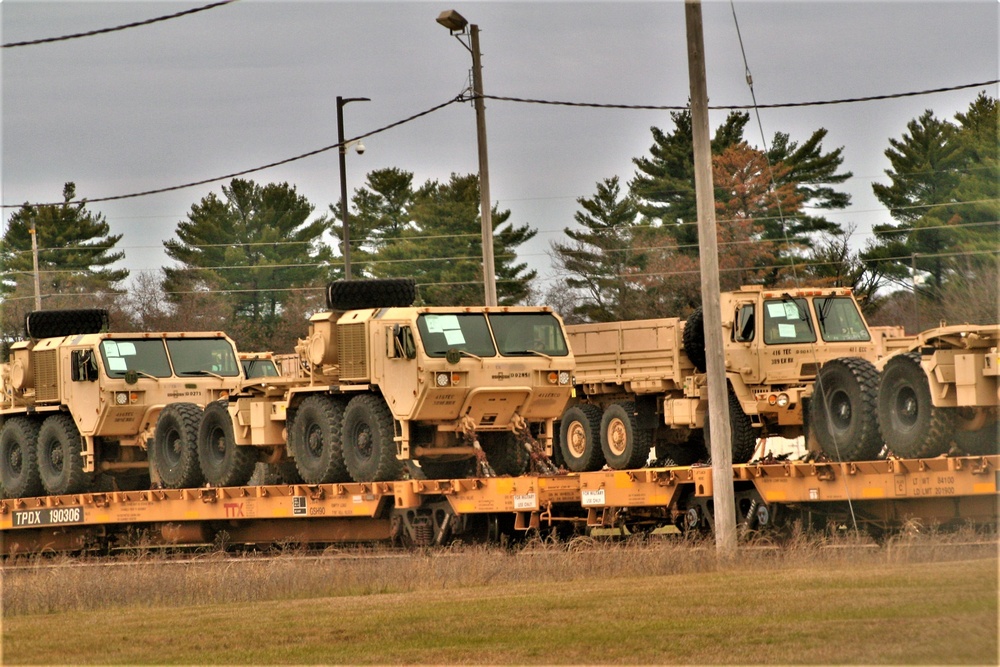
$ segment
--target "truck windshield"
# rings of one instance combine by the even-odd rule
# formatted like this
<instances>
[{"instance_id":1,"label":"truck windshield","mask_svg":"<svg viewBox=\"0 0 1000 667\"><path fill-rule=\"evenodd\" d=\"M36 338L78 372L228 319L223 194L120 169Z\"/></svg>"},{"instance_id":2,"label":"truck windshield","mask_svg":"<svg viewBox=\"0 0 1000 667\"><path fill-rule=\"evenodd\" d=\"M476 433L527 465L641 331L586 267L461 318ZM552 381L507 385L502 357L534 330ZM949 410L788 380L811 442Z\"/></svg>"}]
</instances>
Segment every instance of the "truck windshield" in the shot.
<instances>
[{"instance_id":1,"label":"truck windshield","mask_svg":"<svg viewBox=\"0 0 1000 667\"><path fill-rule=\"evenodd\" d=\"M853 299L848 297L825 297L814 299L814 305L817 313L821 335L825 341L870 341L871 337Z\"/></svg>"},{"instance_id":2,"label":"truck windshield","mask_svg":"<svg viewBox=\"0 0 1000 667\"><path fill-rule=\"evenodd\" d=\"M266 377L277 377L279 374L273 361L268 359L242 359L241 363L243 367L244 373L247 379Z\"/></svg>"},{"instance_id":3,"label":"truck windshield","mask_svg":"<svg viewBox=\"0 0 1000 667\"><path fill-rule=\"evenodd\" d=\"M816 342L816 337L806 299L787 297L783 299L765 300L764 305L764 344L775 344L779 345Z\"/></svg>"},{"instance_id":4,"label":"truck windshield","mask_svg":"<svg viewBox=\"0 0 1000 667\"><path fill-rule=\"evenodd\" d=\"M187 376L211 373L228 377L240 376L241 368L232 345L224 338L207 338L203 339L185 338L183 339L167 339L166 344L176 374L180 376Z\"/></svg>"},{"instance_id":5,"label":"truck windshield","mask_svg":"<svg viewBox=\"0 0 1000 667\"><path fill-rule=\"evenodd\" d=\"M516 356L529 355L536 352L551 356L567 356L568 348L559 322L551 313L543 312L535 313L490 313L488 317L500 349L500 353L505 356Z\"/></svg>"},{"instance_id":6,"label":"truck windshield","mask_svg":"<svg viewBox=\"0 0 1000 667\"><path fill-rule=\"evenodd\" d=\"M101 342L101 354L108 377L121 378L129 371L133 371L156 377L170 377L172 373L162 339L150 339L122 340L106 339Z\"/></svg>"},{"instance_id":7,"label":"truck windshield","mask_svg":"<svg viewBox=\"0 0 1000 667\"><path fill-rule=\"evenodd\" d=\"M427 355L433 357L444 357L449 349L463 350L481 357L492 357L497 355L485 317L482 313L428 313L418 316L417 324L424 350Z\"/></svg>"}]
</instances>

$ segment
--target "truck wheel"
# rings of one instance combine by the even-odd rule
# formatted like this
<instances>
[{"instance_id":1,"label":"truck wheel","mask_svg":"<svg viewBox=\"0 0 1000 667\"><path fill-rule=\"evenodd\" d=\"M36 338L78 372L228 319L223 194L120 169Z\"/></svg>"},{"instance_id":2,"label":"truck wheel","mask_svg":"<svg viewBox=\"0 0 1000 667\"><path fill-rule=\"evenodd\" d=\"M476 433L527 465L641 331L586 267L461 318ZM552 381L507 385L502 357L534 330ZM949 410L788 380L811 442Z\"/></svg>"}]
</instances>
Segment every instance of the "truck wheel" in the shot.
<instances>
[{"instance_id":1,"label":"truck wheel","mask_svg":"<svg viewBox=\"0 0 1000 667\"><path fill-rule=\"evenodd\" d=\"M206 406L199 426L198 437L198 456L202 473L206 482L215 486L241 486L247 484L253 474L257 457L253 448L249 446L240 446L236 444L231 416L228 410L228 401L217 401Z\"/></svg>"},{"instance_id":2,"label":"truck wheel","mask_svg":"<svg viewBox=\"0 0 1000 667\"><path fill-rule=\"evenodd\" d=\"M1000 421L995 421L976 431L955 431L955 440L957 447L964 453L975 456L983 456L1000 454Z\"/></svg>"},{"instance_id":3,"label":"truck wheel","mask_svg":"<svg viewBox=\"0 0 1000 667\"><path fill-rule=\"evenodd\" d=\"M657 444L654 449L654 455L658 461L665 465L667 461L673 462L668 465L688 466L700 461L705 461L709 458L705 442L704 432L700 430L693 430L685 443Z\"/></svg>"},{"instance_id":4,"label":"truck wheel","mask_svg":"<svg viewBox=\"0 0 1000 667\"><path fill-rule=\"evenodd\" d=\"M570 407L564 412L560 422L559 448L564 464L570 472L583 472L599 470L604 464L604 456L600 445L601 419L602 413L599 407L591 404L578 404Z\"/></svg>"},{"instance_id":5,"label":"truck wheel","mask_svg":"<svg viewBox=\"0 0 1000 667\"><path fill-rule=\"evenodd\" d=\"M344 410L342 403L328 396L317 395L306 398L297 409L288 436L289 450L294 459L296 468L303 482L311 484L347 482L351 480L344 460L342 433Z\"/></svg>"},{"instance_id":6,"label":"truck wheel","mask_svg":"<svg viewBox=\"0 0 1000 667\"><path fill-rule=\"evenodd\" d=\"M749 416L744 413L735 392L729 386L728 391L728 403L731 437L731 459L734 464L746 463L751 460L756 448L757 438L757 432L753 427ZM710 460L711 456L711 435L707 416L703 431L704 445Z\"/></svg>"},{"instance_id":7,"label":"truck wheel","mask_svg":"<svg viewBox=\"0 0 1000 667\"><path fill-rule=\"evenodd\" d=\"M705 372L707 367L707 361L705 347L704 318L702 308L697 308L686 321L683 331L682 338L685 353L698 371Z\"/></svg>"},{"instance_id":8,"label":"truck wheel","mask_svg":"<svg viewBox=\"0 0 1000 667\"><path fill-rule=\"evenodd\" d=\"M25 321L25 330L28 337L34 339L96 333L106 330L110 327L108 310L104 309L69 309L61 310L35 311L27 314Z\"/></svg>"},{"instance_id":9,"label":"truck wheel","mask_svg":"<svg viewBox=\"0 0 1000 667\"><path fill-rule=\"evenodd\" d=\"M613 469L622 470L640 468L646 464L650 451L650 431L638 428L635 416L635 404L631 400L609 405L604 412L601 422L601 445L606 463Z\"/></svg>"},{"instance_id":10,"label":"truck wheel","mask_svg":"<svg viewBox=\"0 0 1000 667\"><path fill-rule=\"evenodd\" d=\"M6 419L0 432L0 486L4 497L13 498L32 497L41 495L43 490L37 464L37 443L39 426L34 420L24 417L14 417Z\"/></svg>"},{"instance_id":11,"label":"truck wheel","mask_svg":"<svg viewBox=\"0 0 1000 667\"><path fill-rule=\"evenodd\" d=\"M46 418L39 431L37 443L37 459L39 474L43 486L50 495L61 495L79 493L87 489L91 480L83 470L83 459L81 449L81 437L72 417L66 414L56 414Z\"/></svg>"},{"instance_id":12,"label":"truck wheel","mask_svg":"<svg viewBox=\"0 0 1000 667\"><path fill-rule=\"evenodd\" d=\"M914 352L893 356L883 370L878 395L878 415L882 433L890 450L898 456L910 458L933 457L947 452L954 429L955 411L933 406L928 379L920 363L920 353Z\"/></svg>"},{"instance_id":13,"label":"truck wheel","mask_svg":"<svg viewBox=\"0 0 1000 667\"><path fill-rule=\"evenodd\" d=\"M500 433L489 432L480 434L480 443L487 456L488 461L497 475L519 476L526 473L530 464L530 454L516 438L513 433L508 432Z\"/></svg>"},{"instance_id":14,"label":"truck wheel","mask_svg":"<svg viewBox=\"0 0 1000 667\"><path fill-rule=\"evenodd\" d=\"M473 459L467 458L450 461L443 461L439 459L429 458L421 458L419 462L421 471L426 479L434 480L439 479L461 479L470 477L472 464Z\"/></svg>"},{"instance_id":15,"label":"truck wheel","mask_svg":"<svg viewBox=\"0 0 1000 667\"><path fill-rule=\"evenodd\" d=\"M352 310L366 308L409 307L416 299L416 289L415 280L411 278L396 278L394 279L344 280L334 281L327 286L327 307L333 310Z\"/></svg>"},{"instance_id":16,"label":"truck wheel","mask_svg":"<svg viewBox=\"0 0 1000 667\"><path fill-rule=\"evenodd\" d=\"M168 488L189 488L199 486L205 481L198 460L198 433L203 411L199 406L191 403L174 403L166 406L159 415L149 456L151 468L155 471L163 485Z\"/></svg>"},{"instance_id":17,"label":"truck wheel","mask_svg":"<svg viewBox=\"0 0 1000 667\"><path fill-rule=\"evenodd\" d=\"M814 393L809 405L809 426L824 453L836 461L870 460L876 457L883 447L882 439L880 435L877 406L879 375L873 364L861 358L841 358L830 361L821 367L816 379Z\"/></svg>"},{"instance_id":18,"label":"truck wheel","mask_svg":"<svg viewBox=\"0 0 1000 667\"><path fill-rule=\"evenodd\" d=\"M356 396L348 403L344 416L342 435L344 446L344 461L348 471L355 482L394 481L401 475L402 467L396 456L394 437L393 417L381 397L366 394Z\"/></svg>"}]
</instances>

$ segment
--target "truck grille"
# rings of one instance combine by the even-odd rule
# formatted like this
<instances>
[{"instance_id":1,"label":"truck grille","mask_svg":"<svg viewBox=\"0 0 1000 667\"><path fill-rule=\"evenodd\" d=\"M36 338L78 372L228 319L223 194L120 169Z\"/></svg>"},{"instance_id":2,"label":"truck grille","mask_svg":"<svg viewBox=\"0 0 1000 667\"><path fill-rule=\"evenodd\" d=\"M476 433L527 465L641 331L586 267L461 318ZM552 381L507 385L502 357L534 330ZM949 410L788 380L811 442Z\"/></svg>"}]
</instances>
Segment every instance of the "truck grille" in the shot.
<instances>
[{"instance_id":1,"label":"truck grille","mask_svg":"<svg viewBox=\"0 0 1000 667\"><path fill-rule=\"evenodd\" d=\"M36 396L36 401L58 401L59 397L58 376L58 366L57 349L37 351L33 353L34 376Z\"/></svg>"},{"instance_id":2,"label":"truck grille","mask_svg":"<svg viewBox=\"0 0 1000 667\"><path fill-rule=\"evenodd\" d=\"M340 325L338 333L338 348L340 363L340 380L348 380L367 381L368 375L366 348L366 327L364 323Z\"/></svg>"}]
</instances>

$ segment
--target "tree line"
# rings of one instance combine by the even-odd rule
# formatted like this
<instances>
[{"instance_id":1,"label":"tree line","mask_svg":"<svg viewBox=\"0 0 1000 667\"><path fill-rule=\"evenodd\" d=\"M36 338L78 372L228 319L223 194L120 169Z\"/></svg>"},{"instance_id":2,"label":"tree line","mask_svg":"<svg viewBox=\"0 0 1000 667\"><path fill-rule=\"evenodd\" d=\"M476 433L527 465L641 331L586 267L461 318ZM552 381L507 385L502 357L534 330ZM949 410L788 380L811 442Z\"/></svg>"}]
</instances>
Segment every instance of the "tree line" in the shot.
<instances>
[{"instance_id":1,"label":"tree line","mask_svg":"<svg viewBox=\"0 0 1000 667\"><path fill-rule=\"evenodd\" d=\"M825 216L849 206L851 197L840 188L854 174L843 170L843 148L824 148L827 131L821 127L801 141L779 131L759 150L744 138L750 114L733 111L714 132L712 148L721 287L726 291L742 284L850 286L859 294L871 323L904 325L911 333L939 322L998 322L1000 241L1000 127L996 99L981 93L965 111L943 120L929 110L908 123L902 135L888 140L888 183L872 183L873 192L891 216L857 252L851 248L852 225L841 226ZM290 184L235 179L193 205L164 247L173 264L156 272L115 269L124 255L104 216L77 200L74 183L65 184L62 205L23 206L11 216L0 246L0 326L6 341L21 336L25 314L34 308L33 228L38 246L38 271L43 308L108 307L117 330L226 330L244 348L289 352L304 331L307 316L323 308L323 285L344 275L340 203L317 216L314 206ZM691 117L684 111L671 114L672 130L653 127L649 154L632 159L636 172L626 183L615 174L597 182L594 194L577 199L579 210L549 251L557 276L546 293L539 290L537 271L518 259L517 249L538 233L532 226L513 222L511 211L493 206L497 298L501 304L543 302L553 306L569 321L601 321L687 315L701 303ZM428 305L473 305L483 302L478 175L463 174L417 184L411 171L391 167L370 172L350 200L351 272L359 278L415 277L421 303Z\"/></svg>"}]
</instances>

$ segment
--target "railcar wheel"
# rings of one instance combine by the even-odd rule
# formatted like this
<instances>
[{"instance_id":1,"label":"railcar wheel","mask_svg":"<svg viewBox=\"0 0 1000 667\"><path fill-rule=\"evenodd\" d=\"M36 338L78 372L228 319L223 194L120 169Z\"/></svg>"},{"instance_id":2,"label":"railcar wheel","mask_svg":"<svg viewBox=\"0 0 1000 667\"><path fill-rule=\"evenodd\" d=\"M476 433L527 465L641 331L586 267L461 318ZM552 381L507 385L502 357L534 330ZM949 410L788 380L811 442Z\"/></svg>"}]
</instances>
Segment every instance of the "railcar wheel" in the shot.
<instances>
[{"instance_id":1,"label":"railcar wheel","mask_svg":"<svg viewBox=\"0 0 1000 667\"><path fill-rule=\"evenodd\" d=\"M480 443L489 463L497 475L519 476L527 472L530 462L530 454L511 432L498 433L488 432L480 434Z\"/></svg>"},{"instance_id":2,"label":"railcar wheel","mask_svg":"<svg viewBox=\"0 0 1000 667\"><path fill-rule=\"evenodd\" d=\"M311 484L348 482L352 479L345 464L342 434L344 408L341 402L327 396L310 396L303 401L296 411L288 436L289 449L294 459L296 469L304 482Z\"/></svg>"},{"instance_id":3,"label":"railcar wheel","mask_svg":"<svg viewBox=\"0 0 1000 667\"><path fill-rule=\"evenodd\" d=\"M153 445L149 453L150 464L162 484L168 488L189 488L199 486L205 481L198 460L198 432L203 409L193 403L174 403L166 406L160 414L154 434Z\"/></svg>"},{"instance_id":4,"label":"railcar wheel","mask_svg":"<svg viewBox=\"0 0 1000 667\"><path fill-rule=\"evenodd\" d=\"M955 410L934 407L931 396L929 382L921 365L919 352L896 355L890 359L883 371L878 394L878 414L882 433L890 450L898 456L913 458L933 457L947 452L955 425Z\"/></svg>"},{"instance_id":5,"label":"railcar wheel","mask_svg":"<svg viewBox=\"0 0 1000 667\"><path fill-rule=\"evenodd\" d=\"M89 487L91 479L83 470L83 459L81 449L81 437L72 417L65 414L58 414L47 417L39 430L37 458L39 474L44 488L50 495L62 495L83 492Z\"/></svg>"},{"instance_id":6,"label":"railcar wheel","mask_svg":"<svg viewBox=\"0 0 1000 667\"><path fill-rule=\"evenodd\" d=\"M879 375L873 364L861 358L839 358L831 361L822 366L817 376L813 395L809 408L809 423L822 450L835 461L869 460L876 457L883 447L877 409Z\"/></svg>"},{"instance_id":7,"label":"railcar wheel","mask_svg":"<svg viewBox=\"0 0 1000 667\"><path fill-rule=\"evenodd\" d=\"M43 490L37 463L37 444L39 427L37 422L27 417L15 417L6 419L0 432L0 489L3 493L3 497L11 498L32 497L41 495Z\"/></svg>"},{"instance_id":8,"label":"railcar wheel","mask_svg":"<svg viewBox=\"0 0 1000 667\"><path fill-rule=\"evenodd\" d=\"M601 422L601 447L606 462L613 469L622 470L638 468L645 464L649 456L651 439L649 430L639 428L636 421L634 401L625 401L610 405L605 409Z\"/></svg>"},{"instance_id":9,"label":"railcar wheel","mask_svg":"<svg viewBox=\"0 0 1000 667\"><path fill-rule=\"evenodd\" d=\"M396 457L394 438L393 418L387 406L380 397L372 395L359 395L351 399L345 411L342 431L344 462L351 477L356 482L393 481L400 476L402 469L400 462Z\"/></svg>"},{"instance_id":10,"label":"railcar wheel","mask_svg":"<svg viewBox=\"0 0 1000 667\"><path fill-rule=\"evenodd\" d=\"M731 443L731 457L733 463L746 463L751 459L756 448L757 432L753 427L749 416L744 413L738 398L730 386L728 392L728 406L730 423ZM707 415L703 433L705 450L710 458L711 452L711 435Z\"/></svg>"},{"instance_id":11,"label":"railcar wheel","mask_svg":"<svg viewBox=\"0 0 1000 667\"><path fill-rule=\"evenodd\" d=\"M236 445L234 431L227 401L217 401L206 406L199 426L198 439L198 456L202 473L206 482L215 486L240 486L248 483L254 472L257 457L253 447Z\"/></svg>"},{"instance_id":12,"label":"railcar wheel","mask_svg":"<svg viewBox=\"0 0 1000 667\"><path fill-rule=\"evenodd\" d=\"M559 433L559 444L561 457L566 468L572 472L583 472L599 470L604 464L604 455L600 444L601 422L602 412L598 406L581 403L570 407L564 412L560 422Z\"/></svg>"}]
</instances>

